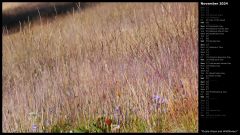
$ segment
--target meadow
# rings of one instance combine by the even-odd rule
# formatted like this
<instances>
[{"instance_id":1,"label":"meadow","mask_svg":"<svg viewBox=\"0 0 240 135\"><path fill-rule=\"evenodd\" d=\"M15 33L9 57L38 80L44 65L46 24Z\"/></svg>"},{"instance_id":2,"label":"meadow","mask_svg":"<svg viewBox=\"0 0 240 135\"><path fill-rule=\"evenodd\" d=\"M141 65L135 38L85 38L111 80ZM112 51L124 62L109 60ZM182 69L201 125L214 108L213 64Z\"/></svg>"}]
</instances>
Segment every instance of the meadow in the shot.
<instances>
[{"instance_id":1,"label":"meadow","mask_svg":"<svg viewBox=\"0 0 240 135\"><path fill-rule=\"evenodd\" d=\"M53 21L45 21L36 25L32 23L22 26L19 32L8 34L6 30L2 36L2 114L2 126L3 132L198 132L198 3L172 3L99 3L83 10L69 12L66 16L56 16Z\"/></svg>"}]
</instances>

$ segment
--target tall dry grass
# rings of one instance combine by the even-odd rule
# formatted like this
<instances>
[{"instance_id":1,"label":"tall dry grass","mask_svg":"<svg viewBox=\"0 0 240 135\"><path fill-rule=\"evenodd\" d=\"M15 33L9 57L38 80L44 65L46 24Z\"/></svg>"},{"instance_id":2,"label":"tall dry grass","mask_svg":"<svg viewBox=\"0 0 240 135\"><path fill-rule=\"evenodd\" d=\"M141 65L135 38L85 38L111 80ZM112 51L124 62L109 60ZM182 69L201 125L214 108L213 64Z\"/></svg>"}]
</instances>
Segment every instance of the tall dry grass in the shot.
<instances>
[{"instance_id":1,"label":"tall dry grass","mask_svg":"<svg viewBox=\"0 0 240 135\"><path fill-rule=\"evenodd\" d=\"M67 123L72 127L83 125L88 126L90 122L100 116L112 117L114 125L119 118L120 132L198 132L198 34L198 8L196 3L103 3L83 11L72 13L63 18L58 18L53 22L31 28L25 27L19 33L3 36L3 118L3 132L32 132L32 125L36 123L38 132L51 132L50 126L58 124Z\"/></svg>"}]
</instances>

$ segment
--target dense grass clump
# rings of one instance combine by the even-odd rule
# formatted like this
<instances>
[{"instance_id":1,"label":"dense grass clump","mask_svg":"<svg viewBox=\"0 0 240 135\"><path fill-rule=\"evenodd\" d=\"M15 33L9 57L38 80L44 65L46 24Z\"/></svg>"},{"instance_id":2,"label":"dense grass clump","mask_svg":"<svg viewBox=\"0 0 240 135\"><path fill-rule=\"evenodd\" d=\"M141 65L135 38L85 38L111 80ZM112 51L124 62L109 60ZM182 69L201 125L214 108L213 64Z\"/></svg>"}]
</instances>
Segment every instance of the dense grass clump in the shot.
<instances>
[{"instance_id":1,"label":"dense grass clump","mask_svg":"<svg viewBox=\"0 0 240 135\"><path fill-rule=\"evenodd\" d=\"M101 3L89 8L78 12L74 11L63 17L58 17L53 21L36 26L28 25L19 32L11 35L3 34L3 97L3 132L197 132L198 128L198 34L198 3Z\"/></svg>"}]
</instances>

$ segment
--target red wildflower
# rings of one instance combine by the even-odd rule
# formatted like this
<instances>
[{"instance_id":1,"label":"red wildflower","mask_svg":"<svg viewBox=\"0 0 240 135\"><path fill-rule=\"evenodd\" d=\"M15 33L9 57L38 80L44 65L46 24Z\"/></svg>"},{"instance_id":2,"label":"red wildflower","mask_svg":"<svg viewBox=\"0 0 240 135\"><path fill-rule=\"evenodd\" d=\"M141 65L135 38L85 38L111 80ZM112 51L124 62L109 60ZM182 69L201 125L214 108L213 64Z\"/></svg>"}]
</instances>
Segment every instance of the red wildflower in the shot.
<instances>
[{"instance_id":1,"label":"red wildflower","mask_svg":"<svg viewBox=\"0 0 240 135\"><path fill-rule=\"evenodd\" d=\"M112 120L107 117L106 116L105 122L107 126L110 126L112 122Z\"/></svg>"}]
</instances>

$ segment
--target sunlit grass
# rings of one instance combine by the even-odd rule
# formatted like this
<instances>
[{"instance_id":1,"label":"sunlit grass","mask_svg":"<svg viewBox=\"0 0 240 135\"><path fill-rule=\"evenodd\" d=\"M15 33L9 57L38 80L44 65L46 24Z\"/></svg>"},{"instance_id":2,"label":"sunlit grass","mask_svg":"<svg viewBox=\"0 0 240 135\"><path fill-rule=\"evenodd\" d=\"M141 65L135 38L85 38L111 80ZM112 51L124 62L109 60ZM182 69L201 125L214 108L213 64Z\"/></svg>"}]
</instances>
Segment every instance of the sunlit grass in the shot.
<instances>
[{"instance_id":1,"label":"sunlit grass","mask_svg":"<svg viewBox=\"0 0 240 135\"><path fill-rule=\"evenodd\" d=\"M103 3L79 12L71 13L66 17L56 18L56 21L39 26L23 28L21 32L3 36L3 108L3 132L10 132L134 132L197 132L198 122L198 59L197 40L198 12L197 3ZM105 118L112 119L111 127L106 129ZM103 118L101 129L97 123L99 118ZM32 119L32 112L37 115Z\"/></svg>"}]
</instances>

